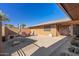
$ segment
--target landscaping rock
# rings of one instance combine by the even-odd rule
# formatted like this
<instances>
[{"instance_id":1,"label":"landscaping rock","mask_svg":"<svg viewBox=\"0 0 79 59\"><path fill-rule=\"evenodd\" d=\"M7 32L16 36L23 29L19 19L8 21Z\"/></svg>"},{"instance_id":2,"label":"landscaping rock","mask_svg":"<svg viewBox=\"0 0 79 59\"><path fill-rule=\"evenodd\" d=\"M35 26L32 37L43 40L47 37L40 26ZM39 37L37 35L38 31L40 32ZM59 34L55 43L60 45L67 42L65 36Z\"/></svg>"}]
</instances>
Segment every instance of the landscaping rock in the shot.
<instances>
[{"instance_id":1,"label":"landscaping rock","mask_svg":"<svg viewBox=\"0 0 79 59\"><path fill-rule=\"evenodd\" d=\"M68 47L69 52L74 52L75 48L74 47L70 47L69 49Z\"/></svg>"},{"instance_id":2,"label":"landscaping rock","mask_svg":"<svg viewBox=\"0 0 79 59\"><path fill-rule=\"evenodd\" d=\"M79 47L79 40L73 40L72 39L71 44L76 46Z\"/></svg>"},{"instance_id":3,"label":"landscaping rock","mask_svg":"<svg viewBox=\"0 0 79 59\"><path fill-rule=\"evenodd\" d=\"M79 40L79 37L75 37L74 40Z\"/></svg>"},{"instance_id":4,"label":"landscaping rock","mask_svg":"<svg viewBox=\"0 0 79 59\"><path fill-rule=\"evenodd\" d=\"M77 48L75 48L74 53L79 54L79 49Z\"/></svg>"},{"instance_id":5,"label":"landscaping rock","mask_svg":"<svg viewBox=\"0 0 79 59\"><path fill-rule=\"evenodd\" d=\"M71 55L65 52L64 52L59 55L61 56L69 56Z\"/></svg>"}]
</instances>

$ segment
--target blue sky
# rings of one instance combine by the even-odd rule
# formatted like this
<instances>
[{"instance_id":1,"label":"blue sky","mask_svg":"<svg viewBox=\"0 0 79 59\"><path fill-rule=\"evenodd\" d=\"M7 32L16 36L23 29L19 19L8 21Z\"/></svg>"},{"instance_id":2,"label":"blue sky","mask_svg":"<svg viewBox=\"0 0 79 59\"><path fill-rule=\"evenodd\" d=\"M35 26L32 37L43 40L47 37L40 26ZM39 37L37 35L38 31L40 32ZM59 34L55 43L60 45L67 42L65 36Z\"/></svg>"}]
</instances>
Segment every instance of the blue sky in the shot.
<instances>
[{"instance_id":1,"label":"blue sky","mask_svg":"<svg viewBox=\"0 0 79 59\"><path fill-rule=\"evenodd\" d=\"M31 26L41 23L51 21L60 19L65 18L67 18L67 16L56 4L52 3L51 4L49 3L34 3L36 4L32 3L24 3L26 4L22 3L24 4L20 3L13 4L9 3L11 4L7 4L3 3L5 4L0 4L0 10L2 10L10 20L10 22L5 22L7 23L14 24L12 25L22 24L26 24L27 26Z\"/></svg>"}]
</instances>

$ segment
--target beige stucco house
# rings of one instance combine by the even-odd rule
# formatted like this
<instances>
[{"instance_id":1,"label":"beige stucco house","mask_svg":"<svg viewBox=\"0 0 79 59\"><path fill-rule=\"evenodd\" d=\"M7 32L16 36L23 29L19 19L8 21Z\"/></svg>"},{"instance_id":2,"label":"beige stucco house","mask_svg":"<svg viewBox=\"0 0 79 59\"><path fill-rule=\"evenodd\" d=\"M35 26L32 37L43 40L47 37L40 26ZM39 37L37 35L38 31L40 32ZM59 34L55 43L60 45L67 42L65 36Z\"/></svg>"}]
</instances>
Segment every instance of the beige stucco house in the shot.
<instances>
[{"instance_id":1,"label":"beige stucco house","mask_svg":"<svg viewBox=\"0 0 79 59\"><path fill-rule=\"evenodd\" d=\"M68 19L64 19L57 21L53 21L45 23L40 24L30 27L28 28L30 28L32 33L34 34L32 35L41 35L54 36L65 35L69 35L67 36L72 35L73 36L74 35L78 36L79 34L79 4L58 4L58 5L62 10L69 18Z\"/></svg>"},{"instance_id":2,"label":"beige stucco house","mask_svg":"<svg viewBox=\"0 0 79 59\"><path fill-rule=\"evenodd\" d=\"M66 35L66 36L69 35L67 36L71 35L71 36L75 35L79 36L79 4L58 4L58 5L63 11L64 12L68 15L69 19L63 19L65 20L64 22L62 18L62 20L58 21L53 21L40 24L30 27L27 27L31 30L31 34L36 35L43 35L50 36L54 37L52 36ZM0 51L1 53L3 49L2 46L3 48L2 43L2 25L0 22Z\"/></svg>"}]
</instances>

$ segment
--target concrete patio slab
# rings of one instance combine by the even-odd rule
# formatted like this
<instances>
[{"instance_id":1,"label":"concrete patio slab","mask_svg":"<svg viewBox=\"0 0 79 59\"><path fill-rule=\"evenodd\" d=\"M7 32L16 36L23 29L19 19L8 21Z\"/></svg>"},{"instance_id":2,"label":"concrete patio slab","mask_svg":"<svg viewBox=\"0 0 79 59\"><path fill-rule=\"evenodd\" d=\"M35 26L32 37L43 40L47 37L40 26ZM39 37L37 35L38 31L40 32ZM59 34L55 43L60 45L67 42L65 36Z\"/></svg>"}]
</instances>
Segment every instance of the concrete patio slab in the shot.
<instances>
[{"instance_id":1,"label":"concrete patio slab","mask_svg":"<svg viewBox=\"0 0 79 59\"><path fill-rule=\"evenodd\" d=\"M18 48L20 47L20 46L17 46L17 47L13 47L13 48L11 48L10 46L7 47L8 50L10 50L10 49L18 49L17 51L16 50L15 51L11 53L12 56L30 56L31 55L31 56L35 56L36 55L36 56L46 56L46 55L50 55L57 47L61 46L66 40L68 40L68 39L63 39L66 38L66 36L58 36L58 37L47 37L47 36L31 36L31 37L28 37L26 39L27 42L21 44L21 46L24 45L25 43L27 43L31 41L28 41L28 40L37 40L35 42L33 42L19 49ZM10 53L10 51L8 51L7 53ZM59 41L61 41L60 43ZM59 42L58 44L57 42ZM27 39L29 39L27 40ZM65 40L63 41L63 40ZM6 44L7 45L7 44Z\"/></svg>"}]
</instances>

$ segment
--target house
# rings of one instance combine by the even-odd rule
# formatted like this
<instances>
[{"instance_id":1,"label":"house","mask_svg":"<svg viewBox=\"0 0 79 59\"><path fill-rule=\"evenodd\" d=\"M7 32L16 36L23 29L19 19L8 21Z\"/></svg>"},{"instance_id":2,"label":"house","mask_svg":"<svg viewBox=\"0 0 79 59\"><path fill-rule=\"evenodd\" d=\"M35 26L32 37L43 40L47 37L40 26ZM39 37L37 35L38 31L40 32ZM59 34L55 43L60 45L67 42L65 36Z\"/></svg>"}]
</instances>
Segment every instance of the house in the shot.
<instances>
[{"instance_id":1,"label":"house","mask_svg":"<svg viewBox=\"0 0 79 59\"><path fill-rule=\"evenodd\" d=\"M66 12L64 13L68 15L67 16L70 18L68 19L64 19L57 21L53 21L45 23L39 24L34 26L28 27L31 29L32 35L40 35L53 36L66 35L66 36L69 35L67 36L72 35L73 36L74 35L79 36L79 13L78 12L79 8L79 4L58 4L58 6L64 11L62 12ZM64 22L64 20L65 20L65 21Z\"/></svg>"},{"instance_id":2,"label":"house","mask_svg":"<svg viewBox=\"0 0 79 59\"><path fill-rule=\"evenodd\" d=\"M69 19L65 19L65 20L62 19L58 21L53 21L40 24L30 27L27 28L31 30L31 34L34 35L42 35L55 37L53 36L67 35L65 36L69 35L67 36L71 35L72 37L74 35L79 36L79 4L74 4L76 3L72 4L66 4L68 3L64 4L58 4L58 5L65 13L66 14L68 15ZM0 22L0 51L1 53L3 49L2 42L2 25ZM13 34L17 33L18 33L18 30L17 29L13 29L13 31L11 29L11 33L10 30L10 28L6 28L9 29L9 30L4 29L6 30L6 35L4 36L7 36L11 34L12 34L14 33L12 32L16 32ZM25 28L24 30L21 32L25 32Z\"/></svg>"},{"instance_id":3,"label":"house","mask_svg":"<svg viewBox=\"0 0 79 59\"><path fill-rule=\"evenodd\" d=\"M63 20L63 19L62 20L59 20L59 21L57 20L57 21L51 21L52 22L42 23L42 24L39 24L35 26L29 27L31 30L32 33L33 33L33 35L58 36L62 34L68 35L68 34L66 34L67 32L66 33L62 33L60 34L59 31L61 32L61 31L63 31L64 29L66 29L65 31L67 30L68 31L67 28L68 28L68 25L65 26L65 25L61 25L61 23L67 22L70 21L68 18L67 20ZM67 27L65 28L65 27ZM61 29L61 30L60 29Z\"/></svg>"},{"instance_id":4,"label":"house","mask_svg":"<svg viewBox=\"0 0 79 59\"><path fill-rule=\"evenodd\" d=\"M74 35L79 36L79 3L68 3L70 4L67 3L65 4L58 4L59 7L70 17L72 21L71 20L72 24L71 24L73 28L72 30L74 31L72 31Z\"/></svg>"}]
</instances>

